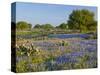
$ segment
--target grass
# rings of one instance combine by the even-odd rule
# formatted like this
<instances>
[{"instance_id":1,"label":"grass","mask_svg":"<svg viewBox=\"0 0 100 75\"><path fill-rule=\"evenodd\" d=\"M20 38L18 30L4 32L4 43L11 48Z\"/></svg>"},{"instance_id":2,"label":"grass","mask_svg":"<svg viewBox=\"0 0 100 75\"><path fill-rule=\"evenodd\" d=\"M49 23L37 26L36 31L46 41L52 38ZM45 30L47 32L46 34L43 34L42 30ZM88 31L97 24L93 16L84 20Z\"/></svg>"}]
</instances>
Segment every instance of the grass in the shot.
<instances>
[{"instance_id":1,"label":"grass","mask_svg":"<svg viewBox=\"0 0 100 75\"><path fill-rule=\"evenodd\" d=\"M87 53L89 54L82 56L84 57L77 57L78 62L77 63L69 62L56 64L58 63L55 60L57 57L62 56L65 54L69 54L73 52L77 52L76 53L79 51L81 50L75 50L73 47L73 50L67 48L63 50L61 50L56 48L54 48L58 50L52 50L52 48L48 48L48 50L42 50L41 47L38 51L36 50L35 49L37 47L36 45L36 47L33 45L34 46L30 46L31 43L33 42L37 43L35 42L41 42L41 41L42 40L42 42L46 42L49 43L54 44L54 42L57 46L58 47L62 46L63 47L67 47L72 45L74 44L70 44L68 40L67 38L67 40L55 39L50 39L48 40L44 39L44 40L42 39L36 40L34 42L33 38L29 39L26 39L22 38L24 39L19 40L21 39L17 39L16 43L22 47L17 48L19 49L17 51L16 49L16 54L19 58L23 56L25 56L29 59L25 60L24 59L24 58L16 63L16 71L19 72L29 72L34 71L32 72L39 71L43 71L58 70L72 69L76 69L89 68L97 67L97 61L96 61L97 59L89 64L87 63L91 56L88 56L92 53ZM34 31L17 31L17 33L15 34L20 35L26 35L24 36L33 35L38 35L42 33L43 32L39 32L38 30ZM29 46L29 48L26 47L28 46L21 46L24 44L28 44ZM34 47L35 47L34 50L33 48L30 47ZM75 41L75 40L76 39L72 40ZM81 39L79 40L84 40L82 39ZM85 40L90 40L88 39L87 39Z\"/></svg>"}]
</instances>

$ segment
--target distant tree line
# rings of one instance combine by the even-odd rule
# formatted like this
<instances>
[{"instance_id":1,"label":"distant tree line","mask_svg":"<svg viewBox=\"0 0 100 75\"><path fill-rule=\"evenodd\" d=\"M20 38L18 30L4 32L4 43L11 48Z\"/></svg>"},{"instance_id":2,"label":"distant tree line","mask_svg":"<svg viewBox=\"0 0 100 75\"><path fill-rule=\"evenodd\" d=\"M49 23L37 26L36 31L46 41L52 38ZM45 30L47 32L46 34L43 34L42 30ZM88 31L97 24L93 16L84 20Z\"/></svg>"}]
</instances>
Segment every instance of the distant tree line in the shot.
<instances>
[{"instance_id":1,"label":"distant tree line","mask_svg":"<svg viewBox=\"0 0 100 75\"><path fill-rule=\"evenodd\" d=\"M32 28L32 24L28 24L28 23L24 21L21 21L16 24L16 28L19 30L29 30L34 28L39 29L49 30L52 29L56 28L63 29L67 29L68 27L69 26L65 23L63 23L58 26L54 27L53 25L49 24L41 24L43 25L37 24L33 27Z\"/></svg>"},{"instance_id":2,"label":"distant tree line","mask_svg":"<svg viewBox=\"0 0 100 75\"><path fill-rule=\"evenodd\" d=\"M56 28L57 29L62 29L69 30L67 29L72 30L79 30L80 32L95 31L96 31L97 27L97 21L95 21L94 14L94 13L88 10L84 9L80 10L73 10L71 14L70 13L69 18L67 22L66 23L62 23L58 26L54 27L53 25L49 24L42 24L44 25L37 24L33 26L35 27L32 27L32 24L30 24L24 21L17 22L16 26L17 30L29 30L33 28L43 29L48 30Z\"/></svg>"},{"instance_id":3,"label":"distant tree line","mask_svg":"<svg viewBox=\"0 0 100 75\"><path fill-rule=\"evenodd\" d=\"M50 24L46 24L40 25L41 24L37 24L33 27L36 28L40 28L45 30L49 30L54 28L54 26Z\"/></svg>"}]
</instances>

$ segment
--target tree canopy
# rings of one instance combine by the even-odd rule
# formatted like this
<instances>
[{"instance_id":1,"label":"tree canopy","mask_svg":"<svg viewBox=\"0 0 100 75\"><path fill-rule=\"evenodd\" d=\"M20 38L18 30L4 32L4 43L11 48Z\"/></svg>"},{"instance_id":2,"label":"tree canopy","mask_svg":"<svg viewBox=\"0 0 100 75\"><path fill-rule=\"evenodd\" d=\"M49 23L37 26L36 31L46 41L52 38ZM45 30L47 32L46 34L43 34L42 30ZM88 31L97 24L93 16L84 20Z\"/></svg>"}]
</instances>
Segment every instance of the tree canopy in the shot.
<instances>
[{"instance_id":1,"label":"tree canopy","mask_svg":"<svg viewBox=\"0 0 100 75\"><path fill-rule=\"evenodd\" d=\"M73 11L69 16L68 25L69 29L73 29L80 30L80 32L87 31L91 29L92 28L96 28L96 22L94 18L94 13L89 11L90 10L83 9L81 10L73 10Z\"/></svg>"},{"instance_id":2,"label":"tree canopy","mask_svg":"<svg viewBox=\"0 0 100 75\"><path fill-rule=\"evenodd\" d=\"M36 28L41 28L41 25L39 24L37 24L33 27Z\"/></svg>"},{"instance_id":3,"label":"tree canopy","mask_svg":"<svg viewBox=\"0 0 100 75\"><path fill-rule=\"evenodd\" d=\"M44 29L48 29L46 30L50 29L55 28L50 24L46 24L42 25L43 30Z\"/></svg>"},{"instance_id":4,"label":"tree canopy","mask_svg":"<svg viewBox=\"0 0 100 75\"><path fill-rule=\"evenodd\" d=\"M61 23L60 25L55 28L65 29L68 29L68 25L65 23Z\"/></svg>"},{"instance_id":5,"label":"tree canopy","mask_svg":"<svg viewBox=\"0 0 100 75\"><path fill-rule=\"evenodd\" d=\"M51 24L47 24L39 25L41 24L37 24L33 27L36 28L40 28L45 30L49 30L54 28Z\"/></svg>"},{"instance_id":6,"label":"tree canopy","mask_svg":"<svg viewBox=\"0 0 100 75\"><path fill-rule=\"evenodd\" d=\"M23 21L19 21L16 25L16 28L19 30L26 30L31 29L32 25L27 23L28 22Z\"/></svg>"}]
</instances>

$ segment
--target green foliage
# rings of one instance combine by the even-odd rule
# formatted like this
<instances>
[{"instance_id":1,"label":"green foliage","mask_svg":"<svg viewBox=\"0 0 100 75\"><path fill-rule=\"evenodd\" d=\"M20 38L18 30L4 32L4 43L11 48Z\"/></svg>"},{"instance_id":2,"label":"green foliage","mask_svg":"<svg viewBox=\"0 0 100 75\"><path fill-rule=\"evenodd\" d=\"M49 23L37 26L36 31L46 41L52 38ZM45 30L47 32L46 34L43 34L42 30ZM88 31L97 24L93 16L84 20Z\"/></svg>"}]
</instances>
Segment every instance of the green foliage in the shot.
<instances>
[{"instance_id":1,"label":"green foliage","mask_svg":"<svg viewBox=\"0 0 100 75\"><path fill-rule=\"evenodd\" d=\"M90 58L89 55L83 55L85 56L81 57L78 63L75 63L74 68L80 69L85 68L89 68L89 66L87 62L87 60L88 62Z\"/></svg>"},{"instance_id":2,"label":"green foliage","mask_svg":"<svg viewBox=\"0 0 100 75\"><path fill-rule=\"evenodd\" d=\"M32 24L28 24L29 29L33 28L32 27Z\"/></svg>"},{"instance_id":3,"label":"green foliage","mask_svg":"<svg viewBox=\"0 0 100 75\"><path fill-rule=\"evenodd\" d=\"M40 55L39 57L35 57L32 59L32 63L34 63L35 64L44 62L44 60Z\"/></svg>"},{"instance_id":4,"label":"green foliage","mask_svg":"<svg viewBox=\"0 0 100 75\"><path fill-rule=\"evenodd\" d=\"M89 11L89 10L85 10L84 8L83 10L73 10L73 12L70 14L70 16L69 16L69 20L68 20L68 27L69 27L69 29L75 29L75 30L80 30L80 32L88 31L93 29L93 30L96 30L96 26L98 25L96 23L94 19L94 13ZM92 29L91 29L92 28ZM94 29L93 28L94 28Z\"/></svg>"},{"instance_id":5,"label":"green foliage","mask_svg":"<svg viewBox=\"0 0 100 75\"><path fill-rule=\"evenodd\" d=\"M68 25L65 23L63 23L58 26L56 28L64 29L68 29Z\"/></svg>"},{"instance_id":6,"label":"green foliage","mask_svg":"<svg viewBox=\"0 0 100 75\"><path fill-rule=\"evenodd\" d=\"M36 28L41 28L41 25L39 24L37 24L33 27Z\"/></svg>"},{"instance_id":7,"label":"green foliage","mask_svg":"<svg viewBox=\"0 0 100 75\"><path fill-rule=\"evenodd\" d=\"M67 45L69 44L64 41L62 41L62 46L69 46Z\"/></svg>"},{"instance_id":8,"label":"green foliage","mask_svg":"<svg viewBox=\"0 0 100 75\"><path fill-rule=\"evenodd\" d=\"M53 26L50 24L44 24L42 27L42 28L47 30L52 29L53 29Z\"/></svg>"},{"instance_id":9,"label":"green foliage","mask_svg":"<svg viewBox=\"0 0 100 75\"><path fill-rule=\"evenodd\" d=\"M93 31L91 30L97 31L97 21L94 21L90 23L87 28L89 29L87 30Z\"/></svg>"},{"instance_id":10,"label":"green foliage","mask_svg":"<svg viewBox=\"0 0 100 75\"><path fill-rule=\"evenodd\" d=\"M17 30L26 30L31 29L32 25L27 23L28 22L23 21L19 21L16 25Z\"/></svg>"},{"instance_id":11,"label":"green foliage","mask_svg":"<svg viewBox=\"0 0 100 75\"><path fill-rule=\"evenodd\" d=\"M28 35L33 33L30 31L31 32L27 31L18 31L17 30L16 35Z\"/></svg>"},{"instance_id":12,"label":"green foliage","mask_svg":"<svg viewBox=\"0 0 100 75\"><path fill-rule=\"evenodd\" d=\"M45 24L41 25L37 24L33 27L36 28L40 28L45 30L49 30L55 28L50 24Z\"/></svg>"},{"instance_id":13,"label":"green foliage","mask_svg":"<svg viewBox=\"0 0 100 75\"><path fill-rule=\"evenodd\" d=\"M19 61L16 65L16 72L28 72L29 71L28 62L29 61L23 60L21 61Z\"/></svg>"}]
</instances>

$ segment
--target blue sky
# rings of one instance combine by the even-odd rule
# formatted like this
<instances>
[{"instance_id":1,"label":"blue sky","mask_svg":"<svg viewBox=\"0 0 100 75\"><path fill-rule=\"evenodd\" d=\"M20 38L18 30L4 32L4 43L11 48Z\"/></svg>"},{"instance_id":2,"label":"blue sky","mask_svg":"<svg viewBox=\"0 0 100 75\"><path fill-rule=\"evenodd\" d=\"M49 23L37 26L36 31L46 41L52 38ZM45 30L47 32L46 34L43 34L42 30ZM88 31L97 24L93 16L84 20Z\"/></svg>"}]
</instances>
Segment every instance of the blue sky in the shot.
<instances>
[{"instance_id":1,"label":"blue sky","mask_svg":"<svg viewBox=\"0 0 100 75\"><path fill-rule=\"evenodd\" d=\"M16 5L16 19L17 23L19 21L28 21L26 22L30 23L34 26L36 24L44 24L49 23L53 25L54 26L56 26L62 23L67 23L68 18L72 11L78 9L87 9L93 12L94 12L95 16L95 19L97 19L97 9L96 7L82 6L65 5L50 4L46 4L34 3L27 3L17 2Z\"/></svg>"}]
</instances>

